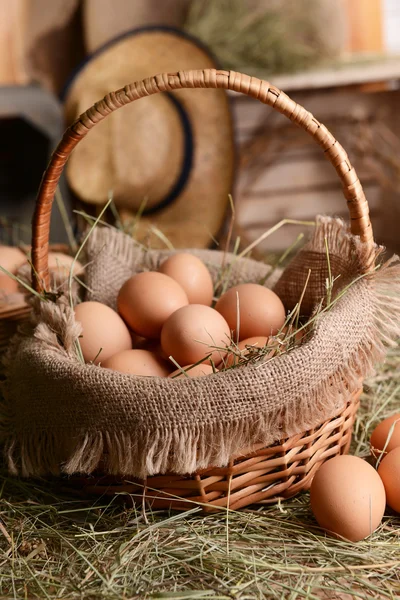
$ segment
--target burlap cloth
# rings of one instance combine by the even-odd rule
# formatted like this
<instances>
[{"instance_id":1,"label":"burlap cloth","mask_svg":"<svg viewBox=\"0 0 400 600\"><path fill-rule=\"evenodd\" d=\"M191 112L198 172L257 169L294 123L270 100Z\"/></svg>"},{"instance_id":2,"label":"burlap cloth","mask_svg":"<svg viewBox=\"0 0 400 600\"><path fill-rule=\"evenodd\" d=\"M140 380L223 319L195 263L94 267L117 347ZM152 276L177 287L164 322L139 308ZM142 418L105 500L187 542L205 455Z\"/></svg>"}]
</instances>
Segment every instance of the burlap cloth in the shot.
<instances>
[{"instance_id":1,"label":"burlap cloth","mask_svg":"<svg viewBox=\"0 0 400 600\"><path fill-rule=\"evenodd\" d=\"M260 443L269 445L281 438L308 430L327 419L347 401L350 391L358 387L361 379L371 373L375 362L385 356L385 346L400 334L400 265L395 257L364 278L359 276L372 255L339 220L319 218L312 238L277 280L275 272L266 284L273 286L289 310L298 300L310 268L311 277L302 306L302 313L310 315L325 293L327 266L325 239L328 243L332 274L336 277L335 294L355 280L343 296L327 311L318 315L311 337L302 345L260 366L247 366L201 378L177 380L131 376L78 362L74 344L81 329L64 297L57 302L36 302L32 326L15 338L8 354L1 415L2 437L10 471L26 476L53 473L90 473L100 465L108 473L135 475L139 477L171 471L186 474L211 465L224 466L231 457ZM144 250L128 237L113 229L103 228L93 232L88 249L90 263L87 270L88 299L96 299L114 307L120 285L136 271L156 268L168 252ZM231 254L227 260L232 263L232 282L256 281L268 274L270 266L247 259L236 260ZM223 255L215 251L197 251L216 277ZM374 257L381 252L376 247Z\"/></svg>"}]
</instances>

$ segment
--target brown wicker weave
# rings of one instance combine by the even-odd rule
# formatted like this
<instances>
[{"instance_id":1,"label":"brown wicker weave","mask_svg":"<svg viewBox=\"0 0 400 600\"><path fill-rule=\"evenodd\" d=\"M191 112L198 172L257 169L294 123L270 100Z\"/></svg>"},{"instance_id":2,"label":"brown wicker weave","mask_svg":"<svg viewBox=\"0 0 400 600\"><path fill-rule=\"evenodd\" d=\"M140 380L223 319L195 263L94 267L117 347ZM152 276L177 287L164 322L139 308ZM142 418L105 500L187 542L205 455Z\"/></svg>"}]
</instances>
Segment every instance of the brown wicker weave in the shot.
<instances>
[{"instance_id":1,"label":"brown wicker weave","mask_svg":"<svg viewBox=\"0 0 400 600\"><path fill-rule=\"evenodd\" d=\"M127 492L144 497L155 508L187 508L193 502L201 502L212 507L240 508L253 503L270 503L279 498L287 498L309 487L316 468L328 457L348 451L355 414L359 405L360 385L358 389L348 389L348 399L343 398L344 408L332 418L314 429L284 440L268 448L252 448L251 452L231 459L226 468L210 468L185 476L170 474L149 477L146 481L116 482L109 477L75 479L76 483L88 492L103 493ZM159 75L131 85L110 94L90 108L68 129L54 154L43 179L37 202L33 225L33 280L36 291L46 290L49 284L48 258L48 245L51 208L56 187L68 157L80 140L101 120L118 108L147 95L184 88L224 88L247 94L273 107L308 132L321 147L335 168L342 183L350 215L352 233L359 236L371 250L374 244L367 203L361 185L345 151L324 126L308 112L275 87L264 81L234 72L208 69ZM370 269L373 264L367 264L366 269Z\"/></svg>"},{"instance_id":2,"label":"brown wicker weave","mask_svg":"<svg viewBox=\"0 0 400 600\"><path fill-rule=\"evenodd\" d=\"M188 510L198 503L202 505L204 512L210 512L217 507L222 508L239 509L252 504L269 504L295 496L299 492L309 489L314 475L323 461L338 454L347 454L350 445L353 425L358 406L361 389L349 395L348 403L333 418L314 429L281 441L280 443L269 447L255 447L251 453L238 457L233 457L225 468L208 468L190 476L171 474L148 477L146 481L141 481L134 478L119 478L101 475L86 477L73 476L64 481L65 490L78 490L82 495L110 496L122 493L125 501L128 495L135 503L145 501L154 509Z\"/></svg>"}]
</instances>

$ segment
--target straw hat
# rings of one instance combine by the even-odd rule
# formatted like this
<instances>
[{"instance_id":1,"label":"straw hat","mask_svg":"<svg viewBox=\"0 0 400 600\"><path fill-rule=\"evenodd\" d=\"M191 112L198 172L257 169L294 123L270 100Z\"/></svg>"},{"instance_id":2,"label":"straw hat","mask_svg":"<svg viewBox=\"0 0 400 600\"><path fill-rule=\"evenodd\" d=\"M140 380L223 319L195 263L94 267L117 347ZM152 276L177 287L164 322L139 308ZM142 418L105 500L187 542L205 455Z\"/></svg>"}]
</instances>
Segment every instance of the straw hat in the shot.
<instances>
[{"instance_id":1,"label":"straw hat","mask_svg":"<svg viewBox=\"0 0 400 600\"><path fill-rule=\"evenodd\" d=\"M218 233L223 222L233 178L233 133L228 101L223 90L188 90L150 96L118 110L95 127L73 152L67 168L67 180L75 195L83 202L94 205L104 205L109 191L113 190L114 201L124 219L134 214L145 203L145 211L139 222L138 239L149 238L149 226L155 225L177 247L207 247ZM118 89L129 83L163 72L215 67L215 61L200 44L178 30L161 27L152 27L134 30L110 42L95 52L80 69L69 84L64 95L65 112L68 123L107 93ZM160 240L154 236L150 240L153 246L160 245Z\"/></svg>"}]
</instances>

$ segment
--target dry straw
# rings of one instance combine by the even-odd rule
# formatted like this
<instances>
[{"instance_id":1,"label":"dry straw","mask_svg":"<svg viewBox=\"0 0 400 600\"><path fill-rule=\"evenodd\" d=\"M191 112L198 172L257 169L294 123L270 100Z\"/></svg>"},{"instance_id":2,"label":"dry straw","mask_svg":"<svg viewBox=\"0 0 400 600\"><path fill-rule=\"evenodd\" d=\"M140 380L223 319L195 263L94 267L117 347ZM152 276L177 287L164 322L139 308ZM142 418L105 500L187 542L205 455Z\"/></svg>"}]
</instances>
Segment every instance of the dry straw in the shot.
<instances>
[{"instance_id":1,"label":"dry straw","mask_svg":"<svg viewBox=\"0 0 400 600\"><path fill-rule=\"evenodd\" d=\"M228 68L253 74L268 73L268 76L306 69L337 58L342 47L344 32L340 10L324 0L255 0L217 0L198 0L191 3L185 26L185 29L206 43L222 65ZM325 34L329 25L329 36Z\"/></svg>"}]
</instances>

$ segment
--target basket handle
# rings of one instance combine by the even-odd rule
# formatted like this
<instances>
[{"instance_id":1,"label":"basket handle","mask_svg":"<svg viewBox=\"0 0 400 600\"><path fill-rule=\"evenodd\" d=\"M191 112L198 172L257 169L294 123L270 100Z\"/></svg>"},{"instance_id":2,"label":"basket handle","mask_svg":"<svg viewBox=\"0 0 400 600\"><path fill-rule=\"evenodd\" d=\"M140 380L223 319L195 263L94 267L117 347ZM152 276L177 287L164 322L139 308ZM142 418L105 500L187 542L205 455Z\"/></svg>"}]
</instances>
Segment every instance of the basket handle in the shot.
<instances>
[{"instance_id":1,"label":"basket handle","mask_svg":"<svg viewBox=\"0 0 400 600\"><path fill-rule=\"evenodd\" d=\"M356 235L371 248L374 244L372 228L369 217L369 208L360 182L347 154L340 144L324 126L310 113L277 88L263 80L232 71L205 69L185 71L171 74L162 74L128 85L121 89L110 93L87 110L67 129L53 154L43 177L38 194L32 225L32 280L34 288L38 291L42 291L49 287L48 256L51 211L56 188L69 155L82 138L99 122L115 110L136 100L160 92L166 92L188 88L220 88L233 90L255 98L279 111L310 134L323 149L327 157L334 166L343 185L343 193L347 201L351 225L351 232ZM364 270L368 271L372 265L366 265Z\"/></svg>"}]
</instances>

